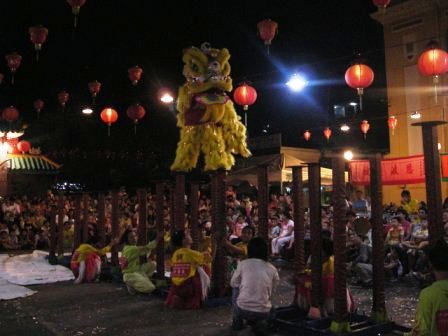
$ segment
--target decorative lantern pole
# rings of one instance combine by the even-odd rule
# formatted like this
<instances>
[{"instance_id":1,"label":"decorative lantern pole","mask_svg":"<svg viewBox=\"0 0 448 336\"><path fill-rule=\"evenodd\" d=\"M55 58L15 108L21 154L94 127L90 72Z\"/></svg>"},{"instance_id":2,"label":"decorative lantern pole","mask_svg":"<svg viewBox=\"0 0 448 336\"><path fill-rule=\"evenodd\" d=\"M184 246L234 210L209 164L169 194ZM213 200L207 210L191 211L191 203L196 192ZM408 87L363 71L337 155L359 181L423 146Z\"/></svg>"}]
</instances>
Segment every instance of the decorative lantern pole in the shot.
<instances>
[{"instance_id":1,"label":"decorative lantern pole","mask_svg":"<svg viewBox=\"0 0 448 336\"><path fill-rule=\"evenodd\" d=\"M365 88L369 87L372 83L374 79L374 73L372 69L368 66L358 61L354 64L348 68L345 74L345 80L348 86L352 88L356 89L359 97L360 107L361 112L363 107L362 102L362 97Z\"/></svg>"},{"instance_id":2,"label":"decorative lantern pole","mask_svg":"<svg viewBox=\"0 0 448 336\"><path fill-rule=\"evenodd\" d=\"M327 140L328 143L330 138L332 134L332 133L331 129L328 127L326 127L323 132L324 135Z\"/></svg>"},{"instance_id":3,"label":"decorative lantern pole","mask_svg":"<svg viewBox=\"0 0 448 336\"><path fill-rule=\"evenodd\" d=\"M276 35L278 31L278 23L270 19L265 19L257 24L258 32L260 37L264 42L265 45L267 49L267 54L269 54L269 48L271 44L272 41Z\"/></svg>"},{"instance_id":4,"label":"decorative lantern pole","mask_svg":"<svg viewBox=\"0 0 448 336\"><path fill-rule=\"evenodd\" d=\"M137 86L137 85L141 78L143 71L144 70L140 67L136 65L137 66L132 67L128 69L128 76L133 86Z\"/></svg>"},{"instance_id":5,"label":"decorative lantern pole","mask_svg":"<svg viewBox=\"0 0 448 336\"><path fill-rule=\"evenodd\" d=\"M140 119L141 119L145 116L146 112L144 108L140 104L136 103L138 104L134 104L128 107L127 111L127 115L134 123L134 134L136 134L137 130L137 125Z\"/></svg>"},{"instance_id":6,"label":"decorative lantern pole","mask_svg":"<svg viewBox=\"0 0 448 336\"><path fill-rule=\"evenodd\" d=\"M48 34L48 29L41 25L36 25L38 26L34 26L29 29L30 37L31 42L35 45L34 46L36 54L36 61L40 60L39 59L39 52L42 48L42 46L45 42L47 38Z\"/></svg>"},{"instance_id":7,"label":"decorative lantern pole","mask_svg":"<svg viewBox=\"0 0 448 336\"><path fill-rule=\"evenodd\" d=\"M309 141L309 140L311 136L311 132L308 130L306 130L303 135L305 140L308 141Z\"/></svg>"},{"instance_id":8,"label":"decorative lantern pole","mask_svg":"<svg viewBox=\"0 0 448 336\"><path fill-rule=\"evenodd\" d=\"M13 53L8 54L5 56L7 63L8 68L10 69L11 75L11 84L14 84L14 76L18 68L20 67L22 59L22 56L20 55L16 52L11 52Z\"/></svg>"},{"instance_id":9,"label":"decorative lantern pole","mask_svg":"<svg viewBox=\"0 0 448 336\"><path fill-rule=\"evenodd\" d=\"M40 117L40 113L42 110L44 106L44 101L42 99L38 99L34 101L33 106L37 113L38 113L38 117Z\"/></svg>"},{"instance_id":10,"label":"decorative lantern pole","mask_svg":"<svg viewBox=\"0 0 448 336\"><path fill-rule=\"evenodd\" d=\"M101 120L108 125L108 136L110 136L110 126L118 120L118 115L117 111L111 108L107 108L103 109L100 115Z\"/></svg>"},{"instance_id":11,"label":"decorative lantern pole","mask_svg":"<svg viewBox=\"0 0 448 336\"><path fill-rule=\"evenodd\" d=\"M67 1L72 8L72 12L74 16L74 25L75 29L77 27L78 17L81 8L86 2L86 0L67 0Z\"/></svg>"},{"instance_id":12,"label":"decorative lantern pole","mask_svg":"<svg viewBox=\"0 0 448 336\"><path fill-rule=\"evenodd\" d=\"M89 92L91 93L92 100L92 104L95 105L95 100L101 89L101 85L102 85L99 81L95 80L88 83Z\"/></svg>"},{"instance_id":13,"label":"decorative lantern pole","mask_svg":"<svg viewBox=\"0 0 448 336\"><path fill-rule=\"evenodd\" d=\"M364 136L364 139L366 139L366 135L368 132L370 128L370 125L368 121L366 120L362 120L360 126L362 132Z\"/></svg>"},{"instance_id":14,"label":"decorative lantern pole","mask_svg":"<svg viewBox=\"0 0 448 336\"><path fill-rule=\"evenodd\" d=\"M388 125L389 129L393 130L392 131L392 135L394 135L394 132L396 128L398 123L398 119L394 116L390 116L388 119Z\"/></svg>"},{"instance_id":15,"label":"decorative lantern pole","mask_svg":"<svg viewBox=\"0 0 448 336\"><path fill-rule=\"evenodd\" d=\"M439 76L447 72L448 70L448 53L439 47L437 43L432 40L428 45L427 49L420 56L418 62L418 66L420 73L424 76L432 76L433 83L434 87L434 97L436 104L438 100L438 94L437 89L439 81Z\"/></svg>"},{"instance_id":16,"label":"decorative lantern pole","mask_svg":"<svg viewBox=\"0 0 448 336\"><path fill-rule=\"evenodd\" d=\"M241 106L243 106L244 114L244 123L247 130L248 125L247 122L247 111L249 107L249 106L254 104L257 98L257 93L255 89L251 86L246 83L243 83L235 89L234 94L234 99L237 104Z\"/></svg>"}]
</instances>

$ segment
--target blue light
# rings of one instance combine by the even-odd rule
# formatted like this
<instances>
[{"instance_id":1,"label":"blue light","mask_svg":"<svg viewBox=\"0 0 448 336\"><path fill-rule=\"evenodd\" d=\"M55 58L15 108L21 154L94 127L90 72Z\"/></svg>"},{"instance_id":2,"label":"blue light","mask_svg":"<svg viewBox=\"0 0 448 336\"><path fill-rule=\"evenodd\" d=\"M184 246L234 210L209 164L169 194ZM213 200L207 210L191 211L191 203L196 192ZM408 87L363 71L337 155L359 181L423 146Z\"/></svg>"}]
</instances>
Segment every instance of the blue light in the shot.
<instances>
[{"instance_id":1,"label":"blue light","mask_svg":"<svg viewBox=\"0 0 448 336\"><path fill-rule=\"evenodd\" d=\"M303 90L307 85L308 83L306 79L306 78L299 74L295 74L293 75L292 75L288 82L286 84L291 90L295 92L299 92Z\"/></svg>"}]
</instances>

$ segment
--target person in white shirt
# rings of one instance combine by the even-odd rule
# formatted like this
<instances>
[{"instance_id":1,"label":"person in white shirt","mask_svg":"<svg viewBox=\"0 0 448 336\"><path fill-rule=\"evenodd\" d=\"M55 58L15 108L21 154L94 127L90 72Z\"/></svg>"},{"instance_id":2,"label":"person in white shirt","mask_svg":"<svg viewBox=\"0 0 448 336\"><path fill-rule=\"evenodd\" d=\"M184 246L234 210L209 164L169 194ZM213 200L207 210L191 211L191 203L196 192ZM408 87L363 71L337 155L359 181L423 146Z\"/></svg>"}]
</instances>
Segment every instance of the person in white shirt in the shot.
<instances>
[{"instance_id":1,"label":"person in white shirt","mask_svg":"<svg viewBox=\"0 0 448 336\"><path fill-rule=\"evenodd\" d=\"M294 226L294 222L289 218L285 215L281 215L281 230L280 234L277 238L273 238L271 242L271 248L273 257L278 257L282 248L288 245L293 238Z\"/></svg>"},{"instance_id":2,"label":"person in white shirt","mask_svg":"<svg viewBox=\"0 0 448 336\"><path fill-rule=\"evenodd\" d=\"M268 255L268 245L262 238L257 237L250 240L248 246L248 259L241 261L232 277L230 284L232 288L238 289L238 295L233 297L233 316L232 329L239 330L244 328L244 319L255 328L263 321L269 319L271 315L273 290L279 281L279 276L275 267L267 261Z\"/></svg>"}]
</instances>

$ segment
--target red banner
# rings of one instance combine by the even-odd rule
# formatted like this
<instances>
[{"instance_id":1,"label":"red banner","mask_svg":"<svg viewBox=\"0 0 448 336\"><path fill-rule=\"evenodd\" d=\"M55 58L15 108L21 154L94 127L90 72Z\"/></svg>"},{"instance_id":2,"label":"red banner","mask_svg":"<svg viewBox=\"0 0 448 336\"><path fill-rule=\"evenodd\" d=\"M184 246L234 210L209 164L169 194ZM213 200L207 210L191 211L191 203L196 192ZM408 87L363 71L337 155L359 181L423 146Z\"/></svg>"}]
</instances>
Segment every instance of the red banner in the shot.
<instances>
[{"instance_id":1,"label":"red banner","mask_svg":"<svg viewBox=\"0 0 448 336\"><path fill-rule=\"evenodd\" d=\"M440 156L442 172L442 181L448 182L448 153L444 153L446 154L441 154Z\"/></svg>"},{"instance_id":2,"label":"red banner","mask_svg":"<svg viewBox=\"0 0 448 336\"><path fill-rule=\"evenodd\" d=\"M399 158L387 159L382 160L381 164L382 168L382 185L397 185L410 184L423 183L425 182L424 161L423 155L417 155L415 156L403 157ZM368 160L359 160L349 162L349 168L351 179L351 183L355 185L366 185L370 184L370 168Z\"/></svg>"}]
</instances>

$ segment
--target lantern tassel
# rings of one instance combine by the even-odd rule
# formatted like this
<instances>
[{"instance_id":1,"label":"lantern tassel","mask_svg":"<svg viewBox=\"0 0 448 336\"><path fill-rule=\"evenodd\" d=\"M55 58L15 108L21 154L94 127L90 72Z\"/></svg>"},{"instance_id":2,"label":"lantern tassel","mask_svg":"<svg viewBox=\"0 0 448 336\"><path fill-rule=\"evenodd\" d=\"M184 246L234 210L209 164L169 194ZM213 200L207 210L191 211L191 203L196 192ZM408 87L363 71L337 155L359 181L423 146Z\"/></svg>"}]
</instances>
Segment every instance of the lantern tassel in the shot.
<instances>
[{"instance_id":1,"label":"lantern tassel","mask_svg":"<svg viewBox=\"0 0 448 336\"><path fill-rule=\"evenodd\" d=\"M108 126L108 137L110 137L110 123Z\"/></svg>"},{"instance_id":2,"label":"lantern tassel","mask_svg":"<svg viewBox=\"0 0 448 336\"><path fill-rule=\"evenodd\" d=\"M247 119L247 112L245 109L244 116L244 122L246 129L248 128Z\"/></svg>"},{"instance_id":3,"label":"lantern tassel","mask_svg":"<svg viewBox=\"0 0 448 336\"><path fill-rule=\"evenodd\" d=\"M434 92L434 98L436 105L438 102L438 86L439 78L436 74L436 76L433 76Z\"/></svg>"},{"instance_id":4,"label":"lantern tassel","mask_svg":"<svg viewBox=\"0 0 448 336\"><path fill-rule=\"evenodd\" d=\"M11 79L11 84L14 85L14 74L12 74Z\"/></svg>"},{"instance_id":5,"label":"lantern tassel","mask_svg":"<svg viewBox=\"0 0 448 336\"><path fill-rule=\"evenodd\" d=\"M359 88L357 89L358 93L359 99L360 112L364 111L363 110L363 102L362 98L363 94L363 88Z\"/></svg>"},{"instance_id":6,"label":"lantern tassel","mask_svg":"<svg viewBox=\"0 0 448 336\"><path fill-rule=\"evenodd\" d=\"M137 123L134 123L134 135L138 134L137 133Z\"/></svg>"},{"instance_id":7,"label":"lantern tassel","mask_svg":"<svg viewBox=\"0 0 448 336\"><path fill-rule=\"evenodd\" d=\"M78 27L77 26L77 16L75 13L74 18L74 28Z\"/></svg>"},{"instance_id":8,"label":"lantern tassel","mask_svg":"<svg viewBox=\"0 0 448 336\"><path fill-rule=\"evenodd\" d=\"M39 51L37 48L36 53L36 62L39 62Z\"/></svg>"}]
</instances>

